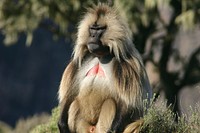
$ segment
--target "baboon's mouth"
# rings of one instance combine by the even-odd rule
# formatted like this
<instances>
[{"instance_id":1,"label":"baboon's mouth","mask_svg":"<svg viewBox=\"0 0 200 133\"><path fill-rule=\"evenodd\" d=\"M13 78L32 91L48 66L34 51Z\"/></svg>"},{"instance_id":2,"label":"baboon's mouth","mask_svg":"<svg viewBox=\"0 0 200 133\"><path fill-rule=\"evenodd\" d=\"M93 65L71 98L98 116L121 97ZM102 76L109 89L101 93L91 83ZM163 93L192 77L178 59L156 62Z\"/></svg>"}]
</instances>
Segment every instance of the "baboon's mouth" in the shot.
<instances>
[{"instance_id":1,"label":"baboon's mouth","mask_svg":"<svg viewBox=\"0 0 200 133\"><path fill-rule=\"evenodd\" d=\"M88 43L87 47L90 53L94 54L96 56L104 56L108 54L109 54L110 51L108 46L104 46L104 45L97 43L92 42Z\"/></svg>"}]
</instances>

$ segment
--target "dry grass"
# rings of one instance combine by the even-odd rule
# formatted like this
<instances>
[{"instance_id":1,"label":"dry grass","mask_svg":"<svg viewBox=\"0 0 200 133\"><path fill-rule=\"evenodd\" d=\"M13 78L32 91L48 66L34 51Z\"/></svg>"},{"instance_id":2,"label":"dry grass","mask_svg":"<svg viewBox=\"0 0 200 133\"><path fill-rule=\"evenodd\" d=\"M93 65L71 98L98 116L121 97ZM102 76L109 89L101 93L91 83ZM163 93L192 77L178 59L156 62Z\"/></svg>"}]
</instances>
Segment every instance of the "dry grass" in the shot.
<instances>
[{"instance_id":1,"label":"dry grass","mask_svg":"<svg viewBox=\"0 0 200 133\"><path fill-rule=\"evenodd\" d=\"M156 104L152 102L150 106L146 111L147 112L143 119L144 119L144 123L140 132L141 133L193 133L200 133L200 106L197 105L195 108L191 109L191 115L186 117L187 116L183 116L178 118L178 122L175 121L175 115L170 109L170 107L166 107L165 103ZM37 116L27 119L20 119L15 129L10 132L11 131L10 127L7 133L28 133L26 132L35 133L56 133L58 132L57 123L59 115L59 111L58 107L54 109L53 108L51 118L48 120L45 115ZM40 124L45 121L49 121L45 124ZM5 133L1 131L2 127L1 125L0 128L0 133ZM39 124L39 125L35 127L36 124ZM36 127L33 129L31 128Z\"/></svg>"}]
</instances>

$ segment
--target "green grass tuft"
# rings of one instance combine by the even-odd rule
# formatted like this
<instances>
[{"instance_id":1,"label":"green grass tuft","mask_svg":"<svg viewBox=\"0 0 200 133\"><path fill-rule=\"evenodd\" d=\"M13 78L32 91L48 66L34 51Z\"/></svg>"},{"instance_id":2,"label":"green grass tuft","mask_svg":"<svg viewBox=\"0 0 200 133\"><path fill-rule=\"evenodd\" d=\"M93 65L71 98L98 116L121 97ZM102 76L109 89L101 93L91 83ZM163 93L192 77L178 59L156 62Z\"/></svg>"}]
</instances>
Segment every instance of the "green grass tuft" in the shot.
<instances>
[{"instance_id":1,"label":"green grass tuft","mask_svg":"<svg viewBox=\"0 0 200 133\"><path fill-rule=\"evenodd\" d=\"M58 131L57 123L59 115L59 108L57 107L52 110L52 114L51 118L49 122L45 124L39 125L30 132L31 133L57 133Z\"/></svg>"},{"instance_id":2,"label":"green grass tuft","mask_svg":"<svg viewBox=\"0 0 200 133\"><path fill-rule=\"evenodd\" d=\"M164 103L160 104L163 106L159 107L153 103L147 111L147 113L144 117L144 125L142 126L141 133L157 133L161 131L164 133L170 133L174 131L175 129L175 123L174 118L175 118L173 113L170 109L170 107L166 108Z\"/></svg>"}]
</instances>

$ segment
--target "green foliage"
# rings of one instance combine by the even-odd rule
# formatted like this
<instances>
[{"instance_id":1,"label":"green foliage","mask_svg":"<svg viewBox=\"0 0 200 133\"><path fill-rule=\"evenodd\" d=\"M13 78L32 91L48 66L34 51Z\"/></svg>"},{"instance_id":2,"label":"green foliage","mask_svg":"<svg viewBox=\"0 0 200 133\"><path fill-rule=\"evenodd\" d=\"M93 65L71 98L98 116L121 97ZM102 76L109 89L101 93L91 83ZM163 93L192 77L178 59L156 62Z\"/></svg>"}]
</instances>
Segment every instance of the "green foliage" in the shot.
<instances>
[{"instance_id":1,"label":"green foliage","mask_svg":"<svg viewBox=\"0 0 200 133\"><path fill-rule=\"evenodd\" d=\"M178 16L177 15L176 21L175 19L176 24L183 26L183 28L186 30L188 30L195 27L194 26L195 12L192 10L187 10L189 11L184 11L183 13Z\"/></svg>"},{"instance_id":2,"label":"green foliage","mask_svg":"<svg viewBox=\"0 0 200 133\"><path fill-rule=\"evenodd\" d=\"M154 104L152 104L150 108L147 110L147 114L144 117L144 124L142 128L142 133L154 133L162 131L164 133L169 133L174 131L175 130L175 126L174 118L175 118L173 113L168 106L168 108L165 107L166 104L162 103L159 107Z\"/></svg>"},{"instance_id":3,"label":"green foliage","mask_svg":"<svg viewBox=\"0 0 200 133\"><path fill-rule=\"evenodd\" d=\"M57 36L63 35L64 36L68 35L69 33L68 29L70 25L76 23L78 18L80 15L81 10L83 10L82 6L86 6L87 4L91 3L91 0L87 0L87 2L82 0L60 0L56 1L52 0L17 0L1 0L0 3L0 27L1 31L5 36L4 44L11 44L15 43L18 39L21 33L25 33L27 36L26 44L29 45L31 44L33 37L33 33L37 28L42 27L46 28L52 32ZM44 23L47 21L52 21L53 24Z\"/></svg>"},{"instance_id":4,"label":"green foliage","mask_svg":"<svg viewBox=\"0 0 200 133\"><path fill-rule=\"evenodd\" d=\"M175 121L175 113L172 112L170 108L172 106L166 107L166 103L162 103L162 102L159 104L152 103L147 111L147 113L144 117L144 123L140 132L143 133L161 133L159 132L166 133L198 133L200 130L200 117L199 106L197 106L193 109L191 111L192 116L184 116L178 117L178 121L179 122Z\"/></svg>"},{"instance_id":5,"label":"green foliage","mask_svg":"<svg viewBox=\"0 0 200 133\"><path fill-rule=\"evenodd\" d=\"M44 27L53 32L55 36L69 36L69 28L74 27L83 13L84 8L98 1L88 0L56 0L58 1L50 0L0 0L0 27L1 31L5 36L4 44L11 44L15 43L18 39L21 33L25 33L27 36L26 44L29 45L31 44L33 38L33 34L36 29L40 27ZM174 5L171 5L171 0L143 0L139 1L135 0L116 0L115 5L119 8L121 13L126 17L129 22L131 28L134 33L137 34L140 26L149 27L158 20L160 20L160 11L157 9L162 6L170 6L170 8L175 9ZM175 14L176 24L182 26L186 29L194 26L194 24L198 19L200 15L199 6L200 8L200 0L187 1L189 0L182 0L181 3L182 11ZM52 21L52 24L45 23L46 20ZM71 28L74 29L70 32L73 32L75 28ZM107 1L103 0L101 1Z\"/></svg>"},{"instance_id":6,"label":"green foliage","mask_svg":"<svg viewBox=\"0 0 200 133\"><path fill-rule=\"evenodd\" d=\"M58 132L57 121L58 123L59 112L59 108L57 108L59 107L55 108L52 110L52 114L51 118L49 122L45 124L39 125L30 132L33 133L54 133Z\"/></svg>"},{"instance_id":7,"label":"green foliage","mask_svg":"<svg viewBox=\"0 0 200 133\"><path fill-rule=\"evenodd\" d=\"M196 105L198 106L193 109L191 107L190 114L193 114L189 117L188 118L188 124L189 122L188 126L189 124L188 131L191 131L191 133L196 133L200 131L200 105L198 104Z\"/></svg>"},{"instance_id":8,"label":"green foliage","mask_svg":"<svg viewBox=\"0 0 200 133\"><path fill-rule=\"evenodd\" d=\"M169 0L143 0L139 1L133 0L134 1L124 0L125 1L116 0L116 5L120 8L120 12L123 12L123 16L126 16L132 28L133 32L137 33L139 27L142 25L146 27L151 25L149 24L153 23L155 24L159 21L161 21L161 23L166 23L162 19L161 8L165 10L165 9L172 10L173 14L173 15L175 19L171 19L171 23L176 23L177 25L187 29L193 28L196 23L199 22L200 10L200 2L199 0L195 0L191 1L185 0L180 1L174 0L175 1ZM175 8L180 7L179 11ZM197 18L196 20L195 22L195 18Z\"/></svg>"},{"instance_id":9,"label":"green foliage","mask_svg":"<svg viewBox=\"0 0 200 133\"><path fill-rule=\"evenodd\" d=\"M194 24L199 21L200 9L200 1L198 0L194 0L190 1L186 0L182 0L181 2L182 8L181 14L176 17L176 22L179 26L180 25L186 30L193 28L194 28Z\"/></svg>"}]
</instances>

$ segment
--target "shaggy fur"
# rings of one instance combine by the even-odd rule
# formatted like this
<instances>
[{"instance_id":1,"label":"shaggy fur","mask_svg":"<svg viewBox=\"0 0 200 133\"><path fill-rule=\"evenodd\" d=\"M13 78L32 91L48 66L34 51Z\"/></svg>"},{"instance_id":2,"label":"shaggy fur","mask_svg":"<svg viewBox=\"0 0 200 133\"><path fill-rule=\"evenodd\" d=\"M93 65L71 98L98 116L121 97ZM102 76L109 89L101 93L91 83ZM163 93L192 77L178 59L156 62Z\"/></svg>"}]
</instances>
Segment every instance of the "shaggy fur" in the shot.
<instances>
[{"instance_id":1,"label":"shaggy fur","mask_svg":"<svg viewBox=\"0 0 200 133\"><path fill-rule=\"evenodd\" d=\"M90 128L92 126L99 128L97 132L102 132L102 130L117 132L122 132L124 129L128 133L128 131L132 132L133 128L141 126L141 120L136 124L131 123L143 116L143 100L148 99L149 100L152 94L148 79L141 58L132 41L132 35L128 27L127 23L125 23L118 13L116 9L105 4L99 4L99 5L89 8L79 25L76 44L74 49L72 61L70 63L67 67L63 75L59 91L59 98L61 109L61 126L64 123L69 125L70 131L79 132L87 132ZM100 25L106 27L106 31L101 38L102 45L108 46L110 51L109 60L106 56L100 59L89 52L87 45L90 37L89 30L90 26L94 24ZM86 76L89 70L96 64L100 64L105 73L105 78L94 76ZM106 117L110 112L112 117ZM130 124L126 130L125 127L129 124ZM109 112L109 108L113 107ZM102 63L102 59L105 63ZM106 128L100 128L104 126ZM84 130L85 128L89 129Z\"/></svg>"}]
</instances>

